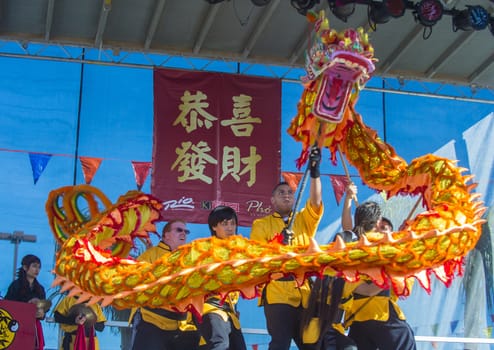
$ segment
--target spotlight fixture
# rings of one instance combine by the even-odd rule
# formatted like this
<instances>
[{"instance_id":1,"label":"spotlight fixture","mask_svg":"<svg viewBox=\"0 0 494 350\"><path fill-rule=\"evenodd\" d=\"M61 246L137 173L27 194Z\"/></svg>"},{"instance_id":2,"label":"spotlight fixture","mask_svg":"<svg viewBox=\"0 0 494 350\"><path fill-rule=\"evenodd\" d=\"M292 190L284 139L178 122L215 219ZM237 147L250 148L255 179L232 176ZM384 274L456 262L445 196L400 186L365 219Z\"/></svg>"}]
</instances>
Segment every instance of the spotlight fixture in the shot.
<instances>
[{"instance_id":1,"label":"spotlight fixture","mask_svg":"<svg viewBox=\"0 0 494 350\"><path fill-rule=\"evenodd\" d=\"M415 12L416 18L423 26L430 27L436 24L441 18L443 14L444 10L442 3L438 0L422 0L415 6Z\"/></svg>"},{"instance_id":2,"label":"spotlight fixture","mask_svg":"<svg viewBox=\"0 0 494 350\"><path fill-rule=\"evenodd\" d=\"M384 5L389 15L395 18L397 18L403 16L405 12L407 5L407 1L405 0L384 0Z\"/></svg>"},{"instance_id":3,"label":"spotlight fixture","mask_svg":"<svg viewBox=\"0 0 494 350\"><path fill-rule=\"evenodd\" d=\"M369 4L368 11L368 17L370 21L374 24L383 24L389 21L390 17L391 17L386 8L385 4L383 3L373 3L373 2Z\"/></svg>"},{"instance_id":4,"label":"spotlight fixture","mask_svg":"<svg viewBox=\"0 0 494 350\"><path fill-rule=\"evenodd\" d=\"M310 9L315 6L316 3L319 3L319 0L291 0L291 4L298 12L300 14L305 16Z\"/></svg>"},{"instance_id":5,"label":"spotlight fixture","mask_svg":"<svg viewBox=\"0 0 494 350\"><path fill-rule=\"evenodd\" d=\"M354 13L355 9L355 2L353 1L341 0L337 0L335 1L329 2L329 5L332 12L336 17L344 22L347 22L348 18Z\"/></svg>"},{"instance_id":6,"label":"spotlight fixture","mask_svg":"<svg viewBox=\"0 0 494 350\"><path fill-rule=\"evenodd\" d=\"M374 24L382 24L388 22L391 17L396 18L403 16L405 12L407 5L406 0L385 0L382 2L370 2L368 9L368 17L370 22Z\"/></svg>"},{"instance_id":7,"label":"spotlight fixture","mask_svg":"<svg viewBox=\"0 0 494 350\"><path fill-rule=\"evenodd\" d=\"M490 16L489 12L484 8L483 7L478 5L474 6L467 5L469 12L470 17L472 26L474 30L481 30L485 29L488 25L489 24Z\"/></svg>"},{"instance_id":8,"label":"spotlight fixture","mask_svg":"<svg viewBox=\"0 0 494 350\"><path fill-rule=\"evenodd\" d=\"M480 6L471 6L467 5L467 9L459 11L454 9L453 18L453 31L457 31L459 29L466 31L473 30L481 30L485 29L488 25L490 20L490 16L486 9Z\"/></svg>"}]
</instances>

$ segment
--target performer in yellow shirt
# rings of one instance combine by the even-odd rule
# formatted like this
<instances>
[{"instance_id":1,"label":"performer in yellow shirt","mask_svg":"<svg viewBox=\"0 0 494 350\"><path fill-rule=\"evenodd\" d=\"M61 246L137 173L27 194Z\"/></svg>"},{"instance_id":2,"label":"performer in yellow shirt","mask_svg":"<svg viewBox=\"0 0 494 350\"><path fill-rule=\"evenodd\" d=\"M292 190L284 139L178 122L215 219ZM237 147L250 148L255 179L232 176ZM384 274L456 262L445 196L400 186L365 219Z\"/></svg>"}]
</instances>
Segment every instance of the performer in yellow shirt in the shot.
<instances>
[{"instance_id":1,"label":"performer in yellow shirt","mask_svg":"<svg viewBox=\"0 0 494 350\"><path fill-rule=\"evenodd\" d=\"M76 342L78 326L84 326L85 340L86 348L92 349L93 347L90 343L94 343L94 349L99 350L99 345L98 340L94 331L102 332L105 326L106 319L99 304L86 305L85 303L78 304L76 297L64 297L56 307L54 314L54 318L57 323L60 323L60 327L64 334L62 345L59 350L73 350Z\"/></svg>"},{"instance_id":2,"label":"performer in yellow shirt","mask_svg":"<svg viewBox=\"0 0 494 350\"><path fill-rule=\"evenodd\" d=\"M254 220L250 238L262 242L268 242L287 228L290 218L295 215L293 225L293 238L291 244L296 245L308 245L311 237L315 235L318 225L323 214L323 208L319 167L320 159L320 152L319 148L313 148L309 157L310 171L310 190L309 199L304 207L298 213L292 213L295 198L293 189L285 181L276 185L272 192L271 202L273 209L273 214ZM289 350L292 338L299 348L303 348L302 339L301 320L303 309L307 307L310 290L309 281L305 282L302 286L298 286L293 276L288 276L269 282L265 287L260 301L264 308L268 332L271 338L268 350Z\"/></svg>"},{"instance_id":3,"label":"performer in yellow shirt","mask_svg":"<svg viewBox=\"0 0 494 350\"><path fill-rule=\"evenodd\" d=\"M194 324L191 316L189 312L180 313L169 310L143 307L141 308L132 310L130 317L133 325L132 350L169 350L198 349L200 336ZM184 220L175 220L167 223L163 228L161 240L157 246L150 248L138 257L138 261L154 262L166 254L169 254L180 246L186 243L186 238L189 233Z\"/></svg>"},{"instance_id":4,"label":"performer in yellow shirt","mask_svg":"<svg viewBox=\"0 0 494 350\"><path fill-rule=\"evenodd\" d=\"M246 350L246 344L241 329L238 313L236 307L239 297L239 292L233 292L228 294L225 300L220 300L219 296L212 296L205 301L202 317L202 320L197 320L197 325L206 344L200 347L201 350ZM235 210L227 206L218 206L210 212L208 219L208 224L210 229L211 235L221 239L225 239L230 236L237 234L238 219Z\"/></svg>"},{"instance_id":5,"label":"performer in yellow shirt","mask_svg":"<svg viewBox=\"0 0 494 350\"><path fill-rule=\"evenodd\" d=\"M356 283L345 283L343 290L342 303L341 307L345 310L344 325L350 328L349 335L356 343L359 350L416 350L416 344L413 332L397 302L398 299L391 289L383 289L368 281L362 280ZM383 233L394 231L391 221L383 217L379 205L375 202L370 201L360 204L355 211L353 232L359 237L365 234L370 241L382 238ZM352 217L349 213L352 203L347 203L344 208L342 220L342 227L347 230L348 221L343 217ZM356 187L348 186L345 201L349 202L356 196ZM407 288L413 287L411 282Z\"/></svg>"}]
</instances>

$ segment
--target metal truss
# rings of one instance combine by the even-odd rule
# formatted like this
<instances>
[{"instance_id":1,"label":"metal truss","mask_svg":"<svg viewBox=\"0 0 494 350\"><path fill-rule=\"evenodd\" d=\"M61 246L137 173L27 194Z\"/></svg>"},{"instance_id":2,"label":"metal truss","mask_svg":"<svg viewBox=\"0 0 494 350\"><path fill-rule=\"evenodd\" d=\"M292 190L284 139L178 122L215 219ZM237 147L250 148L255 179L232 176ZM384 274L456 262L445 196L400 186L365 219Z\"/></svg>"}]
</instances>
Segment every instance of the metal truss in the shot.
<instances>
[{"instance_id":1,"label":"metal truss","mask_svg":"<svg viewBox=\"0 0 494 350\"><path fill-rule=\"evenodd\" d=\"M275 66L262 63L251 63L239 62L218 58L201 58L189 57L174 53L164 54L136 51L122 51L115 49L101 49L55 44L36 43L16 40L17 41L0 41L0 57L11 58L44 60L85 64L104 65L143 69L166 68L229 73L277 78L287 82L298 83L301 76L305 74L304 69L299 66ZM494 88L479 87L474 85L466 86L449 82L433 81L425 81L415 77L392 76L376 77L381 79L381 86L370 83L363 90L425 97L455 100L489 104L494 104Z\"/></svg>"}]
</instances>

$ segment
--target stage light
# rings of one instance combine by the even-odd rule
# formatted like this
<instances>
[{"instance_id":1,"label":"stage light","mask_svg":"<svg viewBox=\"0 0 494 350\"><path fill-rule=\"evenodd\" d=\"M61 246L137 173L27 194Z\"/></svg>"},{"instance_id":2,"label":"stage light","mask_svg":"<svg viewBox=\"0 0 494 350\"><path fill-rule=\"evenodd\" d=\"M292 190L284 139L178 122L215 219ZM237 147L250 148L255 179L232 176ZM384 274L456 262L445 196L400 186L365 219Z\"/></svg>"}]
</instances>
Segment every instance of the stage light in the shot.
<instances>
[{"instance_id":1,"label":"stage light","mask_svg":"<svg viewBox=\"0 0 494 350\"><path fill-rule=\"evenodd\" d=\"M381 3L377 2L370 2L368 10L368 16L371 23L378 24L382 24L388 22L391 17L397 18L403 16L405 12L406 8L406 1L402 0L385 0Z\"/></svg>"},{"instance_id":2,"label":"stage light","mask_svg":"<svg viewBox=\"0 0 494 350\"><path fill-rule=\"evenodd\" d=\"M315 6L315 4L319 2L319 0L291 0L291 5L301 14L305 16L310 9Z\"/></svg>"},{"instance_id":3,"label":"stage light","mask_svg":"<svg viewBox=\"0 0 494 350\"><path fill-rule=\"evenodd\" d=\"M467 9L468 8L471 21L471 24L474 30L481 30L485 29L488 25L490 17L490 16L487 10L481 6L477 5L473 6L467 5Z\"/></svg>"},{"instance_id":4,"label":"stage light","mask_svg":"<svg viewBox=\"0 0 494 350\"><path fill-rule=\"evenodd\" d=\"M440 20L442 16L444 11L442 3L438 0L422 0L416 5L415 10L416 19L423 25L429 27L433 26Z\"/></svg>"},{"instance_id":5,"label":"stage light","mask_svg":"<svg viewBox=\"0 0 494 350\"><path fill-rule=\"evenodd\" d=\"M370 21L375 24L383 24L389 21L390 17L391 17L386 8L384 4L385 3L371 3L369 6L368 14L369 18Z\"/></svg>"},{"instance_id":6,"label":"stage light","mask_svg":"<svg viewBox=\"0 0 494 350\"><path fill-rule=\"evenodd\" d=\"M403 16L405 12L407 5L407 1L405 0L386 0L383 2L386 9L390 16L397 18Z\"/></svg>"},{"instance_id":7,"label":"stage light","mask_svg":"<svg viewBox=\"0 0 494 350\"><path fill-rule=\"evenodd\" d=\"M459 29L466 31L473 30L481 30L485 29L488 25L490 20L490 16L486 9L480 6L471 6L467 5L467 9L460 11L455 11L453 15L453 31L457 31Z\"/></svg>"},{"instance_id":8,"label":"stage light","mask_svg":"<svg viewBox=\"0 0 494 350\"><path fill-rule=\"evenodd\" d=\"M348 18L354 13L355 9L355 4L353 1L338 0L329 2L329 5L332 12L336 17L344 22L347 22Z\"/></svg>"}]
</instances>

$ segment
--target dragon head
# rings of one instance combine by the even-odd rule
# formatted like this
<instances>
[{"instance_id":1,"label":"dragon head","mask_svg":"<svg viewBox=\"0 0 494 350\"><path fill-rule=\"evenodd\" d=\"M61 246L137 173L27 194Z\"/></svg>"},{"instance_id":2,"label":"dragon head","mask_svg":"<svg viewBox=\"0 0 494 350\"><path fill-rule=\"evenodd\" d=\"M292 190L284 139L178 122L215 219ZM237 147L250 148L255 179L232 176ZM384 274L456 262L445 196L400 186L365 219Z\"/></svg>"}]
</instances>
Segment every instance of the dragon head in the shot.
<instances>
[{"instance_id":1,"label":"dragon head","mask_svg":"<svg viewBox=\"0 0 494 350\"><path fill-rule=\"evenodd\" d=\"M315 85L314 88L317 92L312 108L312 113L317 117L325 121L336 123L340 123L351 93L354 88L360 90L368 80L375 69L373 49L369 42L367 33L362 28L354 29L347 29L340 33L329 27L329 22L322 10L314 24L312 46L306 53L306 76L302 77L302 83Z\"/></svg>"},{"instance_id":2,"label":"dragon head","mask_svg":"<svg viewBox=\"0 0 494 350\"><path fill-rule=\"evenodd\" d=\"M293 119L287 131L296 141L302 142L302 152L296 163L299 169L305 164L308 158L309 148L316 143L320 147L327 147L331 152L331 158L334 163L336 159L335 152L340 141L344 138L344 134L351 122L345 113L356 103L359 92L370 78L375 69L374 50L363 28L349 29L339 32L329 27L329 22L323 10L317 16L313 13L307 16L309 20L314 23L313 27L311 45L308 49L306 55L306 75L301 80L305 87L298 106L298 113Z\"/></svg>"}]
</instances>

